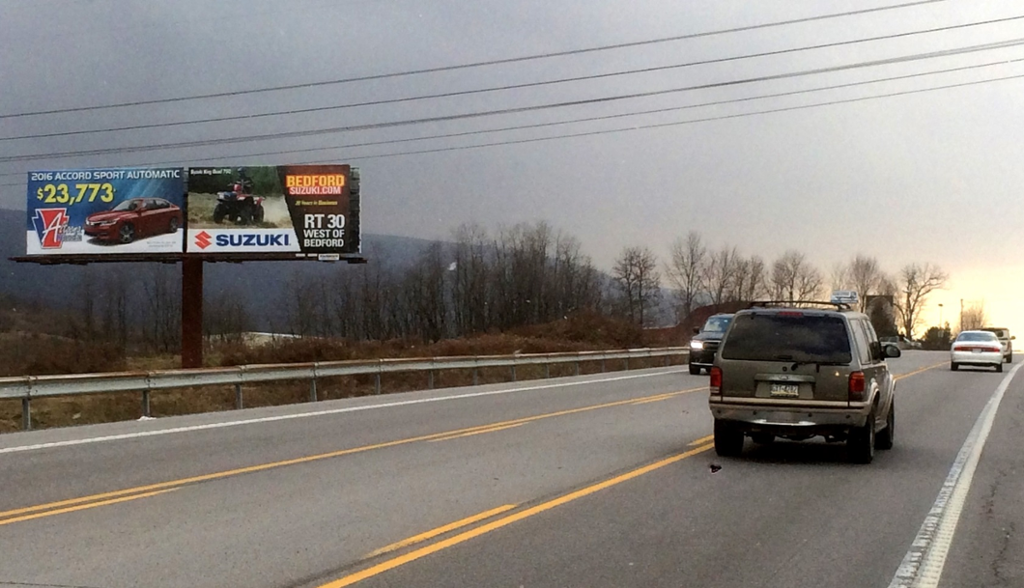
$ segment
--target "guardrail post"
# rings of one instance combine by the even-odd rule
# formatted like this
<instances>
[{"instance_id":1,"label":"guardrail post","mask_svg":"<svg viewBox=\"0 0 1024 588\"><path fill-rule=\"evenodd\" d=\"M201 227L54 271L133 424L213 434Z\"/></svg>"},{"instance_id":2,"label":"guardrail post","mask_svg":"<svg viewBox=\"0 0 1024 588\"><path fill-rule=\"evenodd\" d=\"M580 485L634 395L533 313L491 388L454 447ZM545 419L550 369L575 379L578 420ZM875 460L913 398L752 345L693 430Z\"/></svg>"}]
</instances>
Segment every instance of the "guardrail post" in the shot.
<instances>
[{"instance_id":1,"label":"guardrail post","mask_svg":"<svg viewBox=\"0 0 1024 588\"><path fill-rule=\"evenodd\" d=\"M315 377L311 379L310 394L310 402L318 402L317 387L317 381Z\"/></svg>"},{"instance_id":2,"label":"guardrail post","mask_svg":"<svg viewBox=\"0 0 1024 588\"><path fill-rule=\"evenodd\" d=\"M479 381L478 374L478 368L474 366L472 373L473 381L473 386L477 386Z\"/></svg>"},{"instance_id":3,"label":"guardrail post","mask_svg":"<svg viewBox=\"0 0 1024 588\"><path fill-rule=\"evenodd\" d=\"M146 389L142 391L142 413L144 417L150 417L151 415L150 390Z\"/></svg>"},{"instance_id":4,"label":"guardrail post","mask_svg":"<svg viewBox=\"0 0 1024 588\"><path fill-rule=\"evenodd\" d=\"M239 410L243 409L244 405L242 387L240 383L236 383L234 387L235 389L235 408Z\"/></svg>"},{"instance_id":5,"label":"guardrail post","mask_svg":"<svg viewBox=\"0 0 1024 588\"><path fill-rule=\"evenodd\" d=\"M550 378L550 364L546 363L544 364L545 370L545 378Z\"/></svg>"},{"instance_id":6,"label":"guardrail post","mask_svg":"<svg viewBox=\"0 0 1024 588\"><path fill-rule=\"evenodd\" d=\"M26 431L31 430L32 426L31 411L30 404L30 400L27 396L22 399L22 429Z\"/></svg>"},{"instance_id":7,"label":"guardrail post","mask_svg":"<svg viewBox=\"0 0 1024 588\"><path fill-rule=\"evenodd\" d=\"M624 367L625 371L628 371L630 369L629 362L629 358L628 355L625 359L624 357Z\"/></svg>"},{"instance_id":8,"label":"guardrail post","mask_svg":"<svg viewBox=\"0 0 1024 588\"><path fill-rule=\"evenodd\" d=\"M433 389L435 385L435 371L433 370L428 370L428 389Z\"/></svg>"},{"instance_id":9,"label":"guardrail post","mask_svg":"<svg viewBox=\"0 0 1024 588\"><path fill-rule=\"evenodd\" d=\"M603 357L601 360L601 372L604 373L606 372L606 361Z\"/></svg>"},{"instance_id":10,"label":"guardrail post","mask_svg":"<svg viewBox=\"0 0 1024 588\"><path fill-rule=\"evenodd\" d=\"M577 360L574 364L575 371L575 375L578 376L580 375L580 362L577 358Z\"/></svg>"},{"instance_id":11,"label":"guardrail post","mask_svg":"<svg viewBox=\"0 0 1024 588\"><path fill-rule=\"evenodd\" d=\"M510 369L511 375L511 381L514 382L516 381L516 366L513 364Z\"/></svg>"},{"instance_id":12,"label":"guardrail post","mask_svg":"<svg viewBox=\"0 0 1024 588\"><path fill-rule=\"evenodd\" d=\"M378 372L375 376L375 392L373 392L377 395L381 395L381 374Z\"/></svg>"}]
</instances>

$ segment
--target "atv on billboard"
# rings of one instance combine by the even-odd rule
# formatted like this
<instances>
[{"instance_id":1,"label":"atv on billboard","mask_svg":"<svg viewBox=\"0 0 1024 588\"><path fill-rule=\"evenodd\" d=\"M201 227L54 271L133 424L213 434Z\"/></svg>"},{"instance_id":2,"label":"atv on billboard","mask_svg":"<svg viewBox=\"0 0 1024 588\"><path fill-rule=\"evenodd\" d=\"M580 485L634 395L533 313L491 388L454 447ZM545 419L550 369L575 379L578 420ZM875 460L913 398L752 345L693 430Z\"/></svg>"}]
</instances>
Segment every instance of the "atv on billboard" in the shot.
<instances>
[{"instance_id":1,"label":"atv on billboard","mask_svg":"<svg viewBox=\"0 0 1024 588\"><path fill-rule=\"evenodd\" d=\"M184 174L182 168L112 168L51 171L33 171L28 174L26 251L28 255L89 255L134 253L178 255L182 252L185 216L184 209Z\"/></svg>"},{"instance_id":2,"label":"atv on billboard","mask_svg":"<svg viewBox=\"0 0 1024 588\"><path fill-rule=\"evenodd\" d=\"M245 167L194 167L188 169L188 227L185 252L195 254L241 253L256 254L293 254L297 257L328 257L359 253L358 174L348 164Z\"/></svg>"}]
</instances>

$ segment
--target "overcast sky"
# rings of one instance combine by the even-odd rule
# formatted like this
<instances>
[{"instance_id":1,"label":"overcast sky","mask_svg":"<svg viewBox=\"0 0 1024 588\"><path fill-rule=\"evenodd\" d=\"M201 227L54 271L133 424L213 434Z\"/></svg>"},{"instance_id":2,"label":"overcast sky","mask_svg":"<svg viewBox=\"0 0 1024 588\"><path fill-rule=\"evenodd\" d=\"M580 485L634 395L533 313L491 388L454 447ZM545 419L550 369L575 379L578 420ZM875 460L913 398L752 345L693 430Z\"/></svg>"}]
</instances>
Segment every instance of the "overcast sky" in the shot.
<instances>
[{"instance_id":1,"label":"overcast sky","mask_svg":"<svg viewBox=\"0 0 1024 588\"><path fill-rule=\"evenodd\" d=\"M1024 288L1024 206L1024 137L1023 78L866 101L554 140L405 155L395 154L682 122L921 89L1024 74L1024 45L881 65L599 103L385 128L137 152L134 147L381 123L634 94L793 73L1024 39L1024 19L850 45L513 90L223 122L6 141L18 136L193 120L403 98L690 63L1023 16L1024 4L1003 1L947 0L889 11L517 63L229 97L13 118L4 115L328 81L672 37L909 2L881 1L512 0L500 2L381 0L200 1L196 0L0 0L0 208L24 209L27 170L171 163L277 164L331 161L358 165L363 173L363 232L443 239L463 221L491 227L541 219L578 237L598 265L606 270L624 246L647 245L664 258L672 239L697 229L712 246L732 245L770 260L787 249L801 250L823 271L859 252L876 256L889 272L910 261L938 263L953 276L949 289L933 297L949 319L960 298L985 301L993 320L1024 330L1019 292ZM633 113L810 89L981 64L998 65L815 92L572 124L360 147L350 145ZM48 154L121 147L118 153L55 158Z\"/></svg>"}]
</instances>

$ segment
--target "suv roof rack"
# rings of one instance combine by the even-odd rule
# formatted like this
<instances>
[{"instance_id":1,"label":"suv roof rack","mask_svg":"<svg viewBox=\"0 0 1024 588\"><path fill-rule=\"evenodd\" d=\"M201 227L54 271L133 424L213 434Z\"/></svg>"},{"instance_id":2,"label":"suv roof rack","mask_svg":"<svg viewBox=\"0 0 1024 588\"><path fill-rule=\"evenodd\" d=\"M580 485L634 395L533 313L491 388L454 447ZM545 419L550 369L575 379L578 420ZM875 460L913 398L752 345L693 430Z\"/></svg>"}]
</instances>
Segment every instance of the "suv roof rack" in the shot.
<instances>
[{"instance_id":1,"label":"suv roof rack","mask_svg":"<svg viewBox=\"0 0 1024 588\"><path fill-rule=\"evenodd\" d=\"M824 307L828 309L845 310L852 310L852 305L844 302L818 301L796 301L774 300L766 301L754 301L750 302L747 308L759 308L776 307L787 308Z\"/></svg>"}]
</instances>

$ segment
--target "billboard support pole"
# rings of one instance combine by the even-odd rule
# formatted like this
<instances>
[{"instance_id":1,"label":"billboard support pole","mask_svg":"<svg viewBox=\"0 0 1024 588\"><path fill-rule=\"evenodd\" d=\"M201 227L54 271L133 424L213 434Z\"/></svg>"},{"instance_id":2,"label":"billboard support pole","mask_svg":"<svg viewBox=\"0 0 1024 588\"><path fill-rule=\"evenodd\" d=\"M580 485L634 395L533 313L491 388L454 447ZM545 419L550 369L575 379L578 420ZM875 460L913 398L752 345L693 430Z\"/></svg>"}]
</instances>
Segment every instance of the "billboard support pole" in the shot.
<instances>
[{"instance_id":1,"label":"billboard support pole","mask_svg":"<svg viewBox=\"0 0 1024 588\"><path fill-rule=\"evenodd\" d=\"M182 347L181 360L182 368L202 368L203 361L203 260L187 256L182 259L182 291L181 322L182 334L181 343Z\"/></svg>"}]
</instances>

